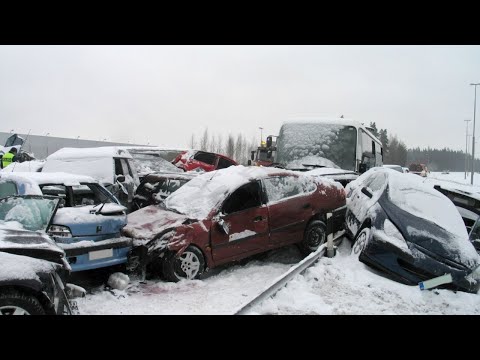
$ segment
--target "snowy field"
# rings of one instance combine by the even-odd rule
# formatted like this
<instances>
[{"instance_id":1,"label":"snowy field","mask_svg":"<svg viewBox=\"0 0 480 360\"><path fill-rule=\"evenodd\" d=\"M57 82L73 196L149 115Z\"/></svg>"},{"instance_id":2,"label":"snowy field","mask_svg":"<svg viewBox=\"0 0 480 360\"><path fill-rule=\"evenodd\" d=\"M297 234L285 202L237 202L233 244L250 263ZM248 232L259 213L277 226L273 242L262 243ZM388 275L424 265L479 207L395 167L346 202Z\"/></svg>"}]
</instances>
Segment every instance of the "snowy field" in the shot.
<instances>
[{"instance_id":1,"label":"snowy field","mask_svg":"<svg viewBox=\"0 0 480 360\"><path fill-rule=\"evenodd\" d=\"M252 309L251 314L463 314L480 314L480 295L438 289L422 291L416 286L407 286L388 279L354 259L350 257L350 243L346 238L339 247L336 258L323 258L289 283L273 297ZM178 283L169 283L158 280L150 280L144 283L134 281L124 290L105 291L103 286L91 289L86 297L78 300L80 314L231 314L267 287L272 281L302 259L294 246L273 251L263 260L252 260L243 265L235 265L213 270L205 279L191 281L185 280ZM464 180L464 173L431 173L425 182L444 181L451 184L455 183L465 184L470 190L469 179ZM476 174L476 191L480 192L480 175Z\"/></svg>"}]
</instances>

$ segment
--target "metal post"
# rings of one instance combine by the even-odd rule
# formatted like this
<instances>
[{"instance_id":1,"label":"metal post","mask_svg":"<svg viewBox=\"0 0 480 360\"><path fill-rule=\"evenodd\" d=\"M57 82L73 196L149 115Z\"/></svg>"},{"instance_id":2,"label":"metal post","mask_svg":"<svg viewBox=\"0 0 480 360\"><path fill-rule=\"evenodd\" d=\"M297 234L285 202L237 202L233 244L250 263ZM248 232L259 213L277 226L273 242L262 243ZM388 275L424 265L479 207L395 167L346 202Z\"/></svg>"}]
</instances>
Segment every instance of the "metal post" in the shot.
<instances>
[{"instance_id":1,"label":"metal post","mask_svg":"<svg viewBox=\"0 0 480 360\"><path fill-rule=\"evenodd\" d=\"M329 259L335 256L335 249L333 243L333 229L332 222L331 217L332 219L332 213L328 213L326 214L327 228L327 248L326 255Z\"/></svg>"},{"instance_id":2,"label":"metal post","mask_svg":"<svg viewBox=\"0 0 480 360\"><path fill-rule=\"evenodd\" d=\"M465 160L465 172L464 179L466 179L467 173L467 169L468 163L467 165L468 149L468 122L472 120L464 120L466 123L466 143Z\"/></svg>"},{"instance_id":3,"label":"metal post","mask_svg":"<svg viewBox=\"0 0 480 360\"><path fill-rule=\"evenodd\" d=\"M471 184L473 185L474 178L475 158L475 127L476 121L475 123L476 115L476 88L480 83L472 83L469 85L473 85L475 89L474 104L474 119L473 124L472 143L472 163L471 168L472 172L471 173Z\"/></svg>"}]
</instances>

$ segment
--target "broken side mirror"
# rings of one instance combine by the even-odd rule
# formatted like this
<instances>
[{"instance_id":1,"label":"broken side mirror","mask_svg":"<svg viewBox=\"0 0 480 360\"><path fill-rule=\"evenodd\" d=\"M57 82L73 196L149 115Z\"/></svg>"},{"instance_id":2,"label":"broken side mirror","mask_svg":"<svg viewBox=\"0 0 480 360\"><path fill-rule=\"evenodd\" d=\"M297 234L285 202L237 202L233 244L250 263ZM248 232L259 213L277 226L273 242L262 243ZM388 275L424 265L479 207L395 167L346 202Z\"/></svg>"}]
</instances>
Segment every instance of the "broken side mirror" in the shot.
<instances>
[{"instance_id":1,"label":"broken side mirror","mask_svg":"<svg viewBox=\"0 0 480 360\"><path fill-rule=\"evenodd\" d=\"M116 175L116 181L120 182L122 182L120 183L125 182L125 176L123 175Z\"/></svg>"},{"instance_id":2,"label":"broken side mirror","mask_svg":"<svg viewBox=\"0 0 480 360\"><path fill-rule=\"evenodd\" d=\"M361 190L361 192L370 198L374 197L373 196L373 194L366 188L368 187L363 187Z\"/></svg>"},{"instance_id":3,"label":"broken side mirror","mask_svg":"<svg viewBox=\"0 0 480 360\"><path fill-rule=\"evenodd\" d=\"M229 233L229 227L227 223L221 218L218 220L218 224L221 230L223 230L224 233L228 235Z\"/></svg>"},{"instance_id":4,"label":"broken side mirror","mask_svg":"<svg viewBox=\"0 0 480 360\"><path fill-rule=\"evenodd\" d=\"M367 170L367 165L366 163L363 163L359 164L359 173L362 174L366 172Z\"/></svg>"}]
</instances>

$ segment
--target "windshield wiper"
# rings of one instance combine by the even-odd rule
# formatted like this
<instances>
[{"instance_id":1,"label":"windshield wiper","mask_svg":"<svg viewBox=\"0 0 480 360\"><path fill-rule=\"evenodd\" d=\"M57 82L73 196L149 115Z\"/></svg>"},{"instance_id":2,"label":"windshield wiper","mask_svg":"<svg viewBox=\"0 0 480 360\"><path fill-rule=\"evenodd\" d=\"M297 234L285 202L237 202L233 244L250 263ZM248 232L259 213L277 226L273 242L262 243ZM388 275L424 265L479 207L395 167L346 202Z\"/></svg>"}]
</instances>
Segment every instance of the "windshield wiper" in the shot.
<instances>
[{"instance_id":1,"label":"windshield wiper","mask_svg":"<svg viewBox=\"0 0 480 360\"><path fill-rule=\"evenodd\" d=\"M313 167L322 168L326 167L325 165L309 164L302 164L303 166L308 167Z\"/></svg>"}]
</instances>

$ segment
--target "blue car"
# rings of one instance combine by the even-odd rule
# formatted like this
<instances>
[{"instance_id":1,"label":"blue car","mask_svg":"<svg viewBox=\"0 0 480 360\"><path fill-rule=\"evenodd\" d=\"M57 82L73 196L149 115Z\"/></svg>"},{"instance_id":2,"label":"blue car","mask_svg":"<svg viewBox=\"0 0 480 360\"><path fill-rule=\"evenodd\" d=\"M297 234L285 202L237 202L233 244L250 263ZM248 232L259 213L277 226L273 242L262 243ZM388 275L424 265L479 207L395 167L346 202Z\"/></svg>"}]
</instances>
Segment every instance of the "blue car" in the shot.
<instances>
[{"instance_id":1,"label":"blue car","mask_svg":"<svg viewBox=\"0 0 480 360\"><path fill-rule=\"evenodd\" d=\"M127 263L129 252L132 246L132 239L120 236L120 231L127 224L126 208L119 203L118 199L91 177L62 173L18 173L0 173L0 198L15 195L52 195L61 198L60 206L51 223L47 232L65 251L73 272L88 270L123 264Z\"/></svg>"}]
</instances>

